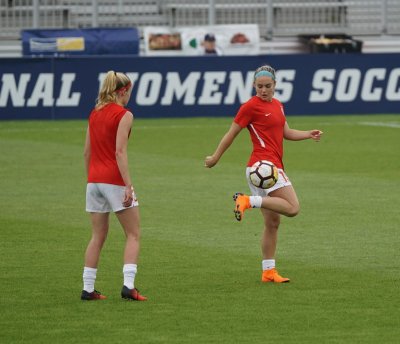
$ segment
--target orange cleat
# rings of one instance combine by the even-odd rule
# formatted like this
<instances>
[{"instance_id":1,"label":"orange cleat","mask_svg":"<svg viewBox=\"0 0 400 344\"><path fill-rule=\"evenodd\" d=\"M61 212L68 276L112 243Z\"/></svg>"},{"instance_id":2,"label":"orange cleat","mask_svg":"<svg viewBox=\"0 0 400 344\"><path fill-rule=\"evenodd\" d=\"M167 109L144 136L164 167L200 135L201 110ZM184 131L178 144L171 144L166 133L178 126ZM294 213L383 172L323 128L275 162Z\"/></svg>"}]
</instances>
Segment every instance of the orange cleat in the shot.
<instances>
[{"instance_id":1,"label":"orange cleat","mask_svg":"<svg viewBox=\"0 0 400 344\"><path fill-rule=\"evenodd\" d=\"M138 301L147 301L147 298L139 293L139 292L136 288L130 289L128 288L124 285L121 292L121 297L124 299Z\"/></svg>"},{"instance_id":2,"label":"orange cleat","mask_svg":"<svg viewBox=\"0 0 400 344\"><path fill-rule=\"evenodd\" d=\"M235 216L238 221L241 221L244 215L244 211L247 209L251 208L249 197L250 196L245 195L241 193L235 193L233 197L233 199L235 202L235 207L234 212Z\"/></svg>"},{"instance_id":3,"label":"orange cleat","mask_svg":"<svg viewBox=\"0 0 400 344\"><path fill-rule=\"evenodd\" d=\"M279 275L277 270L274 268L270 270L264 270L262 274L262 282L267 282L282 283L286 283L290 282L290 279L289 278L285 278Z\"/></svg>"},{"instance_id":4,"label":"orange cleat","mask_svg":"<svg viewBox=\"0 0 400 344\"><path fill-rule=\"evenodd\" d=\"M81 296L81 300L87 301L102 300L107 299L107 297L103 295L99 292L95 290L94 291L90 293L84 290L82 290Z\"/></svg>"}]
</instances>

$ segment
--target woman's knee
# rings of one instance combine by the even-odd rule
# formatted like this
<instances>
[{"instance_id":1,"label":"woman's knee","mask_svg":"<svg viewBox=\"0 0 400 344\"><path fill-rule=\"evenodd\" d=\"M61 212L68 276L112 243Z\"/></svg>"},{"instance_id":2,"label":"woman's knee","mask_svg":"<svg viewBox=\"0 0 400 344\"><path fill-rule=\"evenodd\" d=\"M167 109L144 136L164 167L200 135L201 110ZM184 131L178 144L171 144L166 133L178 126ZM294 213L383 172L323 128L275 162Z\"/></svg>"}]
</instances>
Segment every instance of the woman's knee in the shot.
<instances>
[{"instance_id":1,"label":"woman's knee","mask_svg":"<svg viewBox=\"0 0 400 344\"><path fill-rule=\"evenodd\" d=\"M129 230L125 230L126 235L127 239L132 240L134 240L139 241L140 239L141 234L140 229L141 228L137 227Z\"/></svg>"},{"instance_id":2,"label":"woman's knee","mask_svg":"<svg viewBox=\"0 0 400 344\"><path fill-rule=\"evenodd\" d=\"M269 216L269 217L265 219L264 224L264 229L267 231L277 231L279 227L280 223L280 218L279 214L274 214L273 216Z\"/></svg>"},{"instance_id":3,"label":"woman's knee","mask_svg":"<svg viewBox=\"0 0 400 344\"><path fill-rule=\"evenodd\" d=\"M92 235L92 237L91 241L97 246L101 248L104 244L106 240L107 236L107 232L103 232L101 233L97 233Z\"/></svg>"},{"instance_id":4,"label":"woman's knee","mask_svg":"<svg viewBox=\"0 0 400 344\"><path fill-rule=\"evenodd\" d=\"M291 217L295 217L300 211L300 206L297 202L296 204L291 205L291 207L289 208L287 213L286 216Z\"/></svg>"}]
</instances>

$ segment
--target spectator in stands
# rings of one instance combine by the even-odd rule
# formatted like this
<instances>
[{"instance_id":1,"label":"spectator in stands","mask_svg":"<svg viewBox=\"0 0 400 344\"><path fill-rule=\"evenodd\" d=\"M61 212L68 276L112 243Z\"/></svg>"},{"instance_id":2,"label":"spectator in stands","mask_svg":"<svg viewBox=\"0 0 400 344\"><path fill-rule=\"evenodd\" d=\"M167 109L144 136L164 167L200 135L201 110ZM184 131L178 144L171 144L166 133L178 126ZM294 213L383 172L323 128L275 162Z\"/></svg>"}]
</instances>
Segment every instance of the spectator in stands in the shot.
<instances>
[{"instance_id":1,"label":"spectator in stands","mask_svg":"<svg viewBox=\"0 0 400 344\"><path fill-rule=\"evenodd\" d=\"M288 278L280 276L275 266L275 255L281 214L290 217L296 216L300 209L298 198L291 182L285 172L282 159L283 153L283 139L294 141L309 139L320 141L322 132L316 129L306 131L291 129L286 121L282 105L277 99L273 97L276 84L275 70L269 66L261 66L256 71L254 77L254 87L257 94L241 106L229 130L223 137L213 155L205 157L205 167L211 168L216 165L223 154L230 146L242 129L246 127L249 131L253 144L253 151L247 165L246 174L252 197L239 193L234 195L235 205L234 212L237 220L241 221L246 210L253 208L260 208L264 221L264 229L261 246L263 256L262 265L262 282L271 282L280 283L289 282ZM269 189L256 188L249 179L249 170L254 163L261 160L267 160L273 162L278 169L279 175L277 183Z\"/></svg>"},{"instance_id":2,"label":"spectator in stands","mask_svg":"<svg viewBox=\"0 0 400 344\"><path fill-rule=\"evenodd\" d=\"M92 237L87 247L85 257L85 265L83 273L83 290L81 296L81 300L101 300L107 298L94 289L98 263L101 250L106 239L109 227L109 215L111 211L115 213L126 235L123 272L124 281L121 293L122 298L130 300L145 301L146 297L142 296L134 286L139 250L140 227L138 203L129 170L128 163L127 147L133 121L133 114L125 108L130 98L132 87L131 81L124 73L109 71L106 76L99 93L96 106L89 116L89 124L87 130L84 154L87 174L86 211L90 213L92 226Z\"/></svg>"},{"instance_id":3,"label":"spectator in stands","mask_svg":"<svg viewBox=\"0 0 400 344\"><path fill-rule=\"evenodd\" d=\"M204 47L204 54L207 55L221 55L221 51L217 47L215 35L211 33L207 33L209 34L206 34L202 43L203 49Z\"/></svg>"}]
</instances>

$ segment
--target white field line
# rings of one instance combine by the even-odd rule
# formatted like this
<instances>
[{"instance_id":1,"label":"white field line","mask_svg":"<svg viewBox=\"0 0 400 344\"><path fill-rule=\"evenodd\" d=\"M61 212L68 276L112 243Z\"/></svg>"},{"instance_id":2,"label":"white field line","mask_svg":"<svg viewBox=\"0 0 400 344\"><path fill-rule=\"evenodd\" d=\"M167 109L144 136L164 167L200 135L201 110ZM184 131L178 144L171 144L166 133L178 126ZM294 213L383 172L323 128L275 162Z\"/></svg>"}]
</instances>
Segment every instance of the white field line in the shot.
<instances>
[{"instance_id":1,"label":"white field line","mask_svg":"<svg viewBox=\"0 0 400 344\"><path fill-rule=\"evenodd\" d=\"M383 127L396 128L400 128L400 123L398 122L359 122L360 125L369 126Z\"/></svg>"},{"instance_id":2,"label":"white field line","mask_svg":"<svg viewBox=\"0 0 400 344\"><path fill-rule=\"evenodd\" d=\"M320 127L333 125L337 126L339 125L350 126L356 125L363 126L372 126L381 127L396 128L400 128L400 122L359 122L353 123L341 122L343 123L335 122L322 122L317 125L322 126Z\"/></svg>"}]
</instances>

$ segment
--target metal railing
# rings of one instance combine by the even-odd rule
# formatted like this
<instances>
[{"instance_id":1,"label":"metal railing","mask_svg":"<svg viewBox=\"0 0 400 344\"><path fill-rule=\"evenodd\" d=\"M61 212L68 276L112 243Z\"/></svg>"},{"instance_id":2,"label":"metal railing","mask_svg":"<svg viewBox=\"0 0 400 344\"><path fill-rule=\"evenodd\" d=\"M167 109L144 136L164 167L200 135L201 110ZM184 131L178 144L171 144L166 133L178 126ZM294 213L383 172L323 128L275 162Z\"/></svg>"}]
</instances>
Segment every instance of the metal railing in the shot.
<instances>
[{"instance_id":1,"label":"metal railing","mask_svg":"<svg viewBox=\"0 0 400 344\"><path fill-rule=\"evenodd\" d=\"M268 38L279 36L292 36L300 34L330 33L335 32L362 35L400 34L400 0L247 0L101 0L0 0L0 38L19 38L21 29L38 28L70 28L135 26L141 29L146 26L186 26L228 24L259 24L261 36Z\"/></svg>"}]
</instances>

